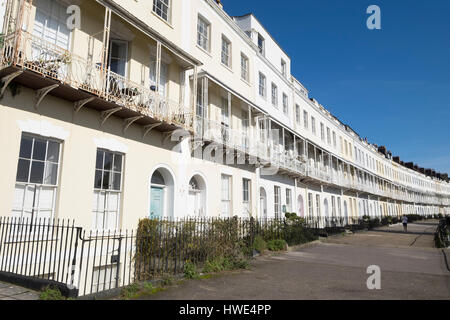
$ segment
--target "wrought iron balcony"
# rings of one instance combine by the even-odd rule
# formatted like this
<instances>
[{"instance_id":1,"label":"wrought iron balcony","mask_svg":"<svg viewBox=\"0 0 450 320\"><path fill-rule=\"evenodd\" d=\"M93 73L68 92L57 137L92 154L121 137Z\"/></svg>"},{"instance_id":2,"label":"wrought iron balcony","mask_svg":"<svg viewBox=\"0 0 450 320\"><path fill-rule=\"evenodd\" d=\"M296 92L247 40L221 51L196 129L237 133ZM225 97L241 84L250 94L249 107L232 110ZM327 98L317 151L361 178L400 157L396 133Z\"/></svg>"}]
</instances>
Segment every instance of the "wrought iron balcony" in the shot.
<instances>
[{"instance_id":1,"label":"wrought iron balcony","mask_svg":"<svg viewBox=\"0 0 450 320\"><path fill-rule=\"evenodd\" d=\"M29 72L33 76L54 80L55 83L66 87L65 93L68 99L72 101L82 97L86 98L90 97L102 99L110 104L110 108L120 107L133 112L134 117L139 115L143 118L148 118L158 122L192 131L193 127L193 116L192 109L188 107L163 96L159 93L107 69L100 64L81 57L50 42L24 31L18 31L5 36L0 61L3 77L13 74L20 78L22 72ZM70 92L75 90L79 93ZM32 81L28 77L28 82Z\"/></svg>"}]
</instances>

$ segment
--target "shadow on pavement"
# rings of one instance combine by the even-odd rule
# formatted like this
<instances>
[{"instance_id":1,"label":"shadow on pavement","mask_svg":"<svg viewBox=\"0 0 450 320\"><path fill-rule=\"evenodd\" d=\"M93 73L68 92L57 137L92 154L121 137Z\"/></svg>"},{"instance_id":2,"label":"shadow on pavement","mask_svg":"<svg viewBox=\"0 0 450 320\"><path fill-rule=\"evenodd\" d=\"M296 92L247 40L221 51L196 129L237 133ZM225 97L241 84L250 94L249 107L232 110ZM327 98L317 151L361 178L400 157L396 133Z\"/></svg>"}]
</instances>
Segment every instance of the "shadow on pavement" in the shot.
<instances>
[{"instance_id":1,"label":"shadow on pavement","mask_svg":"<svg viewBox=\"0 0 450 320\"><path fill-rule=\"evenodd\" d=\"M423 235L434 235L434 233L432 232L414 232L410 231L406 232L398 230L376 230L374 229L369 231L373 232L388 233L405 234Z\"/></svg>"}]
</instances>

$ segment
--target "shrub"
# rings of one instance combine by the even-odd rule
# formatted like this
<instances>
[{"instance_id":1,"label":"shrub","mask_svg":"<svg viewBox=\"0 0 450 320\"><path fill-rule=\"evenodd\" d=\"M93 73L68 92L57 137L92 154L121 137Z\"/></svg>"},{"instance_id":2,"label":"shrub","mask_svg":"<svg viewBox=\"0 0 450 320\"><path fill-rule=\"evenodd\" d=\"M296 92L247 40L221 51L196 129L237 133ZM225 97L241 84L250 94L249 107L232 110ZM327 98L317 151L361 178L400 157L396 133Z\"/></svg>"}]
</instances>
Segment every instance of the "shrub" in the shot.
<instances>
[{"instance_id":1,"label":"shrub","mask_svg":"<svg viewBox=\"0 0 450 320\"><path fill-rule=\"evenodd\" d=\"M216 258L214 259L208 259L205 264L203 269L203 273L215 273L223 271L225 267L224 266L225 262L223 258Z\"/></svg>"},{"instance_id":2,"label":"shrub","mask_svg":"<svg viewBox=\"0 0 450 320\"><path fill-rule=\"evenodd\" d=\"M267 243L267 246L270 251L283 251L287 250L287 244L285 240L281 239L276 239L278 240L272 240Z\"/></svg>"},{"instance_id":3,"label":"shrub","mask_svg":"<svg viewBox=\"0 0 450 320\"><path fill-rule=\"evenodd\" d=\"M205 264L203 269L203 273L216 273L224 271L228 271L240 269L248 269L248 261L245 259L238 259L221 257L217 257L213 259L208 259Z\"/></svg>"},{"instance_id":4,"label":"shrub","mask_svg":"<svg viewBox=\"0 0 450 320\"><path fill-rule=\"evenodd\" d=\"M184 275L186 279L193 279L199 276L196 270L196 266L192 263L188 261L188 262L185 263L184 270Z\"/></svg>"},{"instance_id":5,"label":"shrub","mask_svg":"<svg viewBox=\"0 0 450 320\"><path fill-rule=\"evenodd\" d=\"M63 296L58 288L55 288L48 286L40 293L39 298L41 300L65 300L67 299Z\"/></svg>"},{"instance_id":6,"label":"shrub","mask_svg":"<svg viewBox=\"0 0 450 320\"><path fill-rule=\"evenodd\" d=\"M260 235L259 235L254 238L253 247L257 252L262 253L267 249L267 244L264 240Z\"/></svg>"},{"instance_id":7,"label":"shrub","mask_svg":"<svg viewBox=\"0 0 450 320\"><path fill-rule=\"evenodd\" d=\"M371 219L369 222L369 229L372 229L379 226L380 224L380 219L378 218L373 218L375 219Z\"/></svg>"},{"instance_id":8,"label":"shrub","mask_svg":"<svg viewBox=\"0 0 450 320\"><path fill-rule=\"evenodd\" d=\"M126 299L131 299L136 296L140 290L140 286L136 283L134 283L126 287L122 290L122 297Z\"/></svg>"}]
</instances>

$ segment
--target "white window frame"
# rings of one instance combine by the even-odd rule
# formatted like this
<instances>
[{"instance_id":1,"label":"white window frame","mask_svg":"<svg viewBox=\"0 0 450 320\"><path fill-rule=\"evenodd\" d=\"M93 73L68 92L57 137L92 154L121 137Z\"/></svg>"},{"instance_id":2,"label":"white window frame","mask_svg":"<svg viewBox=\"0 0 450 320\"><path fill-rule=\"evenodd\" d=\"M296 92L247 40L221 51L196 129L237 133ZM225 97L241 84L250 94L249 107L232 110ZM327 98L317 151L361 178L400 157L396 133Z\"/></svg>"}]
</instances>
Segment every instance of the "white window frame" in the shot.
<instances>
[{"instance_id":1,"label":"white window frame","mask_svg":"<svg viewBox=\"0 0 450 320\"><path fill-rule=\"evenodd\" d=\"M221 177L221 202L222 204L221 213L223 217L231 217L232 213L232 207L231 209L232 203L232 176L224 174L222 174ZM223 183L226 178L228 185L227 192L226 196L223 187ZM226 204L228 211L229 212L224 212L224 208Z\"/></svg>"},{"instance_id":2,"label":"white window frame","mask_svg":"<svg viewBox=\"0 0 450 320\"><path fill-rule=\"evenodd\" d=\"M274 186L274 214L276 219L282 218L281 217L281 187L277 186Z\"/></svg>"},{"instance_id":3,"label":"white window frame","mask_svg":"<svg viewBox=\"0 0 450 320\"><path fill-rule=\"evenodd\" d=\"M243 204L244 216L250 216L251 214L251 204L250 206L251 200L251 180L249 179L243 178L243 186L242 184L243 192Z\"/></svg>"},{"instance_id":4,"label":"white window frame","mask_svg":"<svg viewBox=\"0 0 450 320\"><path fill-rule=\"evenodd\" d=\"M162 19L170 24L171 20L172 0L154 0L153 3L153 7L152 11L158 16ZM166 16L166 18L164 18L164 13Z\"/></svg>"},{"instance_id":5,"label":"white window frame","mask_svg":"<svg viewBox=\"0 0 450 320\"><path fill-rule=\"evenodd\" d=\"M211 26L210 22L200 15L198 16L197 27L197 45L204 50L208 52L210 52L210 44Z\"/></svg>"},{"instance_id":6,"label":"white window frame","mask_svg":"<svg viewBox=\"0 0 450 320\"><path fill-rule=\"evenodd\" d=\"M26 157L21 157L19 152L18 162L18 166L16 175L15 188L20 187L24 187L24 197L21 203L20 218L23 218L25 210L25 194L29 188L33 188L35 197L37 193L40 195L43 189L50 189L53 194L51 208L50 207L51 213L49 219L53 219L55 216L55 209L58 192L59 179L61 167L62 147L62 141L55 139L27 133L23 132L21 136L21 143L24 138L32 139L30 158ZM30 181L33 162L43 163L44 167L43 171L42 182L34 182ZM33 159L33 156L36 139L39 140L45 141L46 145L44 160ZM25 161L29 161L29 164L27 177L27 181L18 181L17 177L19 169L20 160ZM57 162L47 160L50 142L58 144L58 157ZM55 183L46 183L46 176L48 172L48 165L57 165L56 178ZM33 199L33 203L31 208L32 212L32 219L39 218L39 213L40 205L39 200L41 199ZM13 212L20 211L13 208ZM36 208L37 210L36 214L33 213ZM34 203L37 200L38 204Z\"/></svg>"},{"instance_id":7,"label":"white window frame","mask_svg":"<svg viewBox=\"0 0 450 320\"><path fill-rule=\"evenodd\" d=\"M297 125L300 125L301 123L301 110L299 105L297 104L295 105L296 111L295 110L296 114L296 121Z\"/></svg>"},{"instance_id":8,"label":"white window frame","mask_svg":"<svg viewBox=\"0 0 450 320\"><path fill-rule=\"evenodd\" d=\"M283 104L283 111L284 115L289 116L289 99L287 94L285 93L284 92L282 96Z\"/></svg>"},{"instance_id":9,"label":"white window frame","mask_svg":"<svg viewBox=\"0 0 450 320\"><path fill-rule=\"evenodd\" d=\"M287 66L286 62L282 59L281 60L281 72L284 77L288 76L287 75Z\"/></svg>"},{"instance_id":10,"label":"white window frame","mask_svg":"<svg viewBox=\"0 0 450 320\"><path fill-rule=\"evenodd\" d=\"M100 198L103 193L105 202L103 208L103 226L98 226L97 221L98 223L97 215L102 213L98 209L92 208L93 218L92 226L93 230L102 231L113 231L118 229L121 215L121 205L123 190L124 164L125 156L123 153L111 151L103 148L98 148L96 151L96 157L94 187L94 197ZM107 219L109 214L110 202L110 198L115 198L111 196L116 196L117 198L116 208L117 212L116 217L116 221L114 221L114 229L106 228L104 227L108 225ZM105 158L107 153L112 154L113 156L110 170L105 170ZM121 166L120 171L114 170L114 160L116 156L121 157ZM120 186L117 190L113 186L113 176L120 173L120 180L119 184ZM97 160L98 152L103 152L102 169L97 168ZM103 180L105 171L109 172L109 180L108 187L103 187ZM96 187L96 175L97 171L100 171L102 177L100 187Z\"/></svg>"},{"instance_id":11,"label":"white window frame","mask_svg":"<svg viewBox=\"0 0 450 320\"><path fill-rule=\"evenodd\" d=\"M272 81L271 87L271 91L272 105L277 108L278 108L278 88Z\"/></svg>"},{"instance_id":12,"label":"white window frame","mask_svg":"<svg viewBox=\"0 0 450 320\"><path fill-rule=\"evenodd\" d=\"M308 120L309 122L309 116L307 111L305 109L303 112L304 124L304 128L307 129L308 129L309 125Z\"/></svg>"},{"instance_id":13,"label":"white window frame","mask_svg":"<svg viewBox=\"0 0 450 320\"><path fill-rule=\"evenodd\" d=\"M261 72L259 72L259 95L264 98L268 97L267 96L267 79L265 75Z\"/></svg>"},{"instance_id":14,"label":"white window frame","mask_svg":"<svg viewBox=\"0 0 450 320\"><path fill-rule=\"evenodd\" d=\"M228 38L223 35L222 36L221 56L221 63L227 67L231 69L232 67L232 44L230 40L228 40Z\"/></svg>"},{"instance_id":15,"label":"white window frame","mask_svg":"<svg viewBox=\"0 0 450 320\"><path fill-rule=\"evenodd\" d=\"M259 49L259 53L264 56L265 54L265 39L262 35L258 33L257 44L257 45ZM261 46L260 43L260 39L261 41Z\"/></svg>"},{"instance_id":16,"label":"white window frame","mask_svg":"<svg viewBox=\"0 0 450 320\"><path fill-rule=\"evenodd\" d=\"M290 189L286 189L286 208L287 212L292 213L292 190Z\"/></svg>"},{"instance_id":17,"label":"white window frame","mask_svg":"<svg viewBox=\"0 0 450 320\"><path fill-rule=\"evenodd\" d=\"M245 54L241 53L241 79L247 81L245 82L249 82L249 60L247 56Z\"/></svg>"}]
</instances>

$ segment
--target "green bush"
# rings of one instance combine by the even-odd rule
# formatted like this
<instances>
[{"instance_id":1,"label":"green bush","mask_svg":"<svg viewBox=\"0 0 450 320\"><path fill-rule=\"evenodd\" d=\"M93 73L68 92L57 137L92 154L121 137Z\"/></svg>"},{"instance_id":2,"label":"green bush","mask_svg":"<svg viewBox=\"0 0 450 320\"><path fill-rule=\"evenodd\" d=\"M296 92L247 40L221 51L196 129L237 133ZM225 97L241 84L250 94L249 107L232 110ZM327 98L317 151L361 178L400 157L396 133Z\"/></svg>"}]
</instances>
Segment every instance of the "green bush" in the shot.
<instances>
[{"instance_id":1,"label":"green bush","mask_svg":"<svg viewBox=\"0 0 450 320\"><path fill-rule=\"evenodd\" d=\"M278 251L283 251L287 250L287 244L285 240L281 239L276 239L278 240L272 240L267 243L267 246L268 250L277 252Z\"/></svg>"},{"instance_id":2,"label":"green bush","mask_svg":"<svg viewBox=\"0 0 450 320\"><path fill-rule=\"evenodd\" d=\"M208 259L205 264L203 269L203 273L218 273L224 271L229 271L241 269L248 269L248 261L245 259L238 259L221 257L217 257L213 259Z\"/></svg>"},{"instance_id":3,"label":"green bush","mask_svg":"<svg viewBox=\"0 0 450 320\"><path fill-rule=\"evenodd\" d=\"M58 288L55 288L48 286L40 293L39 298L41 300L65 300L67 299L63 296Z\"/></svg>"},{"instance_id":4,"label":"green bush","mask_svg":"<svg viewBox=\"0 0 450 320\"><path fill-rule=\"evenodd\" d=\"M253 248L260 253L263 253L266 249L267 251L267 244L263 238L259 235L257 235L254 239L253 244Z\"/></svg>"},{"instance_id":5,"label":"green bush","mask_svg":"<svg viewBox=\"0 0 450 320\"><path fill-rule=\"evenodd\" d=\"M193 279L198 277L198 274L196 270L196 266L192 263L188 261L188 262L185 263L184 270L184 275L186 279Z\"/></svg>"},{"instance_id":6,"label":"green bush","mask_svg":"<svg viewBox=\"0 0 450 320\"><path fill-rule=\"evenodd\" d=\"M217 273L223 271L225 268L225 263L226 263L223 258L215 258L213 259L208 259L205 264L203 269L203 273Z\"/></svg>"},{"instance_id":7,"label":"green bush","mask_svg":"<svg viewBox=\"0 0 450 320\"><path fill-rule=\"evenodd\" d=\"M122 298L127 299L131 299L137 296L138 292L141 290L140 286L136 283L134 283L122 289Z\"/></svg>"}]
</instances>

